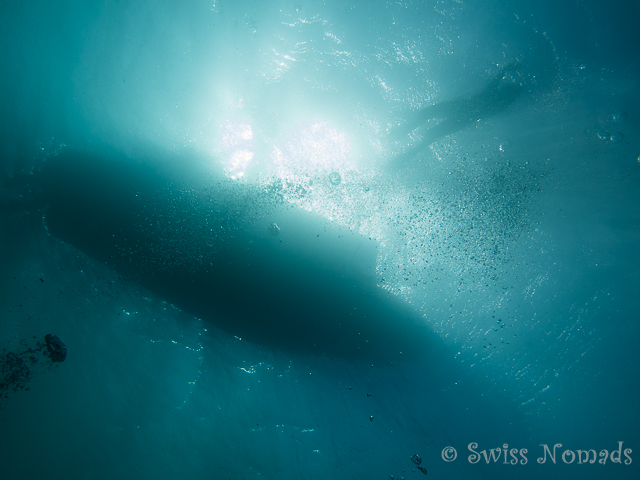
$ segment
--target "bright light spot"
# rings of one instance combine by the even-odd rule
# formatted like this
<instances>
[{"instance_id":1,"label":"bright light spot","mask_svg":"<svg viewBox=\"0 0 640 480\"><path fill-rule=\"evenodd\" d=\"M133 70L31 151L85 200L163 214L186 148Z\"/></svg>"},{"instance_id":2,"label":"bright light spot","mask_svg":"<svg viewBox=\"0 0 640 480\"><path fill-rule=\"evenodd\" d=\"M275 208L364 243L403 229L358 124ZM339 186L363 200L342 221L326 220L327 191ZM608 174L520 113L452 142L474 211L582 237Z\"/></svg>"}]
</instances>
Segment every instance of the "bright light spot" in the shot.
<instances>
[{"instance_id":1,"label":"bright light spot","mask_svg":"<svg viewBox=\"0 0 640 480\"><path fill-rule=\"evenodd\" d=\"M241 122L233 122L227 119L221 126L221 140L219 146L226 154L225 171L230 178L235 179L241 178L254 159L253 142L254 137L251 125Z\"/></svg>"},{"instance_id":2,"label":"bright light spot","mask_svg":"<svg viewBox=\"0 0 640 480\"><path fill-rule=\"evenodd\" d=\"M233 171L241 171L245 170L252 160L254 156L253 152L245 150L240 150L235 152L234 152L229 161L229 165Z\"/></svg>"},{"instance_id":3,"label":"bright light spot","mask_svg":"<svg viewBox=\"0 0 640 480\"><path fill-rule=\"evenodd\" d=\"M276 170L276 175L282 179L293 179L301 174L306 176L327 175L333 171L340 171L355 168L348 159L351 153L351 148L345 133L339 131L326 122L317 122L310 125L304 126L298 130L289 134L280 144L274 146L270 155L272 163Z\"/></svg>"}]
</instances>

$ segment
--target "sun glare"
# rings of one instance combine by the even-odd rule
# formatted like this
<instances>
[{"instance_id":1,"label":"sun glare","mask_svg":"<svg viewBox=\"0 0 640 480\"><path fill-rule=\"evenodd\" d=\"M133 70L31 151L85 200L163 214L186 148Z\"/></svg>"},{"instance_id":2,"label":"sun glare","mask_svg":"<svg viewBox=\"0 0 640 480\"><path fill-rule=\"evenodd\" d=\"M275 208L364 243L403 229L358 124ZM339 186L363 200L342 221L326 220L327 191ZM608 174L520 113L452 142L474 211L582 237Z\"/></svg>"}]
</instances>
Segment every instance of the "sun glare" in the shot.
<instances>
[{"instance_id":1,"label":"sun glare","mask_svg":"<svg viewBox=\"0 0 640 480\"><path fill-rule=\"evenodd\" d=\"M254 136L252 127L248 123L242 122L234 122L230 120L226 120L221 126L222 136L220 146L225 153L225 172L227 176L233 179L238 179L243 177L246 170L255 158L254 145Z\"/></svg>"}]
</instances>

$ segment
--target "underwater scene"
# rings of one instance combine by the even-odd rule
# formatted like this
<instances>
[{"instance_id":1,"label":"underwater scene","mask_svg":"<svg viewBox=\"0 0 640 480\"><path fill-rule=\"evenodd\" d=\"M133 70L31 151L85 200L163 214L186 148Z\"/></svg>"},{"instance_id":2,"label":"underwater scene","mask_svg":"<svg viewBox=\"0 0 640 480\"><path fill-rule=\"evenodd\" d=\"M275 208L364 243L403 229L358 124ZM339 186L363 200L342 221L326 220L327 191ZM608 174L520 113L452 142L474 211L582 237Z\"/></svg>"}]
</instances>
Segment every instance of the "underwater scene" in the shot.
<instances>
[{"instance_id":1,"label":"underwater scene","mask_svg":"<svg viewBox=\"0 0 640 480\"><path fill-rule=\"evenodd\" d=\"M630 1L332 0L99 0L33 1L1 5L0 167L0 479L524 479L640 479L640 92L639 3Z\"/></svg>"}]
</instances>

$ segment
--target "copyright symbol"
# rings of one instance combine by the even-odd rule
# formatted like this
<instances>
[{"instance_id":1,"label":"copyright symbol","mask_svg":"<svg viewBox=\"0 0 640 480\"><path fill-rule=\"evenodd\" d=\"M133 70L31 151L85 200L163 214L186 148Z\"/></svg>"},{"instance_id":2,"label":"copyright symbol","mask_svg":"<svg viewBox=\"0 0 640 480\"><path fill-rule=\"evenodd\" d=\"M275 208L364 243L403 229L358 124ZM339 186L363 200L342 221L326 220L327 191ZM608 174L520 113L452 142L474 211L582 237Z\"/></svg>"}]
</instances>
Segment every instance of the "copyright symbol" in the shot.
<instances>
[{"instance_id":1,"label":"copyright symbol","mask_svg":"<svg viewBox=\"0 0 640 480\"><path fill-rule=\"evenodd\" d=\"M450 462L454 461L457 457L457 452L454 447L449 446L444 448L441 455L442 459L446 462Z\"/></svg>"}]
</instances>

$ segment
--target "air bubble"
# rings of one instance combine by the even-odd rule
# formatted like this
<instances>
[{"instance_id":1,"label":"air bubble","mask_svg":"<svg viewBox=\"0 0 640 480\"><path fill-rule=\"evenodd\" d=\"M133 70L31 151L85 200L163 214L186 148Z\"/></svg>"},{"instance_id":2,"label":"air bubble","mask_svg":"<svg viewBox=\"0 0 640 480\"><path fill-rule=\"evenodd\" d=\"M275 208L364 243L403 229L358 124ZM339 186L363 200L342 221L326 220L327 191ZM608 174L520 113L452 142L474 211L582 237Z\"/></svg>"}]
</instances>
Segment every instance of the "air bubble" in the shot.
<instances>
[{"instance_id":1,"label":"air bubble","mask_svg":"<svg viewBox=\"0 0 640 480\"><path fill-rule=\"evenodd\" d=\"M612 118L615 122L620 123L624 122L626 120L627 116L626 112L622 111L619 111L612 114Z\"/></svg>"},{"instance_id":2,"label":"air bubble","mask_svg":"<svg viewBox=\"0 0 640 480\"><path fill-rule=\"evenodd\" d=\"M611 134L610 139L613 143L619 143L624 139L624 135L623 134L619 132L614 132L616 133Z\"/></svg>"},{"instance_id":3,"label":"air bubble","mask_svg":"<svg viewBox=\"0 0 640 480\"><path fill-rule=\"evenodd\" d=\"M280 232L280 228L277 223L273 222L275 223L270 223L267 230L268 230L268 233L273 236L278 236Z\"/></svg>"}]
</instances>

